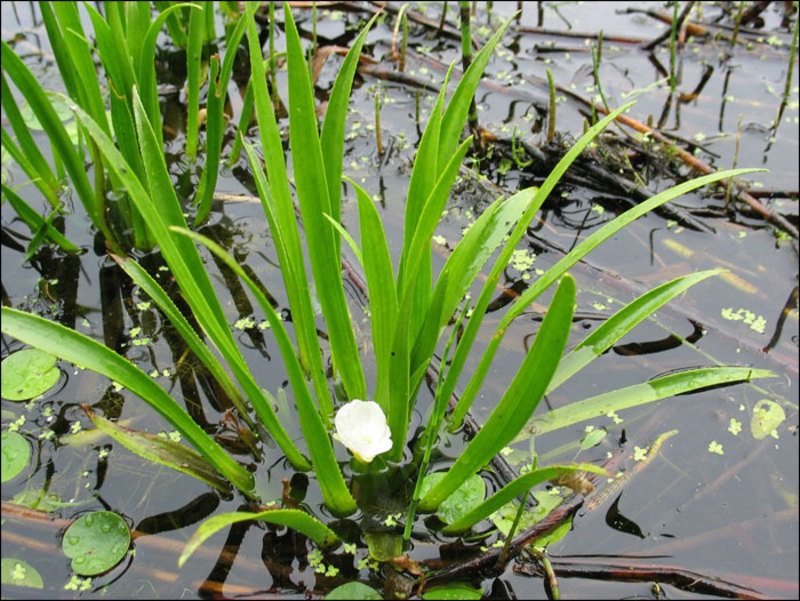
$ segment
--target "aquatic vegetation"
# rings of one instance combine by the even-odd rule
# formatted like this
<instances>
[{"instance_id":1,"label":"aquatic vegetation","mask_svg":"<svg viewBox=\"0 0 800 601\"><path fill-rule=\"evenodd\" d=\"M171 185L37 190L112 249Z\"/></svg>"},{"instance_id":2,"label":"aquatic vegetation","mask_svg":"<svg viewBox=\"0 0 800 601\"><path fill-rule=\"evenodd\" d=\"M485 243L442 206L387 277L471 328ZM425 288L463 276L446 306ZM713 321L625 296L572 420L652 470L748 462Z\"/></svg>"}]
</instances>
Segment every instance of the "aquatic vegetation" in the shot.
<instances>
[{"instance_id":1,"label":"aquatic vegetation","mask_svg":"<svg viewBox=\"0 0 800 601\"><path fill-rule=\"evenodd\" d=\"M304 164L294 170L296 193L290 188L284 147L267 81L255 17L257 3L249 3L228 40L235 45L246 34L250 56L251 84L265 167L252 145L243 141L279 260L291 312L295 340L260 286L222 246L189 228L166 165L160 122L143 77L131 85L125 106L130 147L115 143L103 114L72 97L64 99L112 180L124 188L147 233L159 249L188 306L215 354L156 280L137 261L118 252L111 256L166 316L230 398L242 421L258 433L264 429L295 469L312 472L328 510L338 517L371 510L358 467L341 466L332 440L338 438L362 464L385 464L384 473L399 473L414 484L414 493L404 500L406 539L418 511L440 515L450 536L470 529L534 487L576 470L605 473L595 466L582 464L536 467L512 480L486 499L480 471L518 436L528 437L614 411L710 386L772 376L767 370L738 367L695 368L599 395L541 415L535 413L543 397L583 369L664 304L720 270L703 272L671 280L630 302L565 355L575 305L576 285L568 269L635 219L673 199L711 183L752 171L741 169L707 175L664 190L601 227L533 281L507 309L470 374L463 374L502 272L510 265L522 271L531 268L533 259L516 250L533 219L574 160L630 104L619 108L592 126L554 168L540 188L529 188L493 202L462 236L437 274L430 259L436 228L473 139L460 140L474 93L491 55L509 23L499 28L472 62L445 103L450 73L437 97L420 142L408 188L402 247L398 264L393 264L382 219L370 195L354 181L346 179L357 196L360 244L341 227L342 161L348 102L358 59L372 21L358 36L340 67L320 129L305 53L289 5L284 5L287 45L290 155ZM249 499L259 501L252 474L226 451L159 384L131 362L87 336L32 314L3 306L2 331L30 345L104 375L138 395L175 428L196 452L177 442L134 434L90 413L95 425L147 460L172 467L222 489L230 484ZM275 413L276 400L262 388L236 342L196 244L200 243L241 279L263 311L285 366L305 450L287 432L286 416ZM533 344L477 434L446 471L427 473L445 421L452 431L461 426L479 392L511 322L554 285L555 291ZM300 509L275 506L262 511L219 514L202 523L183 551L181 565L212 534L237 522L256 519L292 527L326 548L342 542L333 525ZM342 238L353 247L366 277L375 368L373 390L369 389L342 278ZM212 60L209 98L207 163L196 195L201 198L195 225L206 215L221 157L222 105L234 54L229 51L221 67ZM418 392L441 343L446 345L437 377L434 402L420 435L409 430ZM65 139L52 115L43 108L41 118L66 158L77 152ZM15 83L39 94L17 59L9 59ZM87 212L100 229L108 228L86 189ZM323 348L317 330L316 301L327 329L328 343ZM187 44L193 49L201 23L193 10ZM488 275L475 302L467 294L488 265ZM469 379L452 412L448 404L465 376ZM89 183L68 168L79 193ZM393 534L385 549L403 549L399 535ZM302 217L303 237L295 211L295 197ZM3 45L3 69L12 51ZM367 542L375 556L380 543ZM117 141L125 134L114 125ZM329 359L334 377L325 372Z\"/></svg>"}]
</instances>

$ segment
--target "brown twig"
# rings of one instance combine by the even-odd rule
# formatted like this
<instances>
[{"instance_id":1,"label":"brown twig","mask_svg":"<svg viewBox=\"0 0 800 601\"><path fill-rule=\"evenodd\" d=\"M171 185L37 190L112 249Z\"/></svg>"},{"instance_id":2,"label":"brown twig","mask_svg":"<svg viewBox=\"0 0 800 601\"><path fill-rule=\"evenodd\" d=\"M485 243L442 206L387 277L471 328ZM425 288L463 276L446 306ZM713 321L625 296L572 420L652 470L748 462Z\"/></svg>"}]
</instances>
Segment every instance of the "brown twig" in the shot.
<instances>
[{"instance_id":1,"label":"brown twig","mask_svg":"<svg viewBox=\"0 0 800 601\"><path fill-rule=\"evenodd\" d=\"M577 559L569 561L550 561L554 573L560 577L573 577L632 582L655 582L668 584L685 591L737 599L768 599L768 597L755 590L716 577L712 577L676 566L665 566L646 563L632 563L628 561L623 565L613 563L587 562ZM540 577L545 575L544 571L539 565L529 563L514 566L514 573Z\"/></svg>"},{"instance_id":2,"label":"brown twig","mask_svg":"<svg viewBox=\"0 0 800 601\"><path fill-rule=\"evenodd\" d=\"M538 538L567 522L579 510L583 503L583 497L574 496L566 501L538 523L522 533L511 542L507 556L509 560L515 557L523 550ZM500 575L505 570L505 565L497 566L502 549L492 548L475 558L441 570L428 578L428 584L433 585L467 576L473 578L477 573L487 577ZM419 563L431 566L438 565L440 560L428 560Z\"/></svg>"}]
</instances>

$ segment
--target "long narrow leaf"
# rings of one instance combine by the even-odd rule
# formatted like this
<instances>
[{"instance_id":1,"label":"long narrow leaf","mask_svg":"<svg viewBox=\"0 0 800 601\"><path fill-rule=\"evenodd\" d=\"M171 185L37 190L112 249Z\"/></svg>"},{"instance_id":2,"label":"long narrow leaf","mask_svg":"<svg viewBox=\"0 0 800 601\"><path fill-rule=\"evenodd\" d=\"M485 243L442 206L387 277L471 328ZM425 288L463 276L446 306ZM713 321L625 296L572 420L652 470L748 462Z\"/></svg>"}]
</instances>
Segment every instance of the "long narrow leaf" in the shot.
<instances>
[{"instance_id":1,"label":"long narrow leaf","mask_svg":"<svg viewBox=\"0 0 800 601\"><path fill-rule=\"evenodd\" d=\"M97 342L60 324L12 308L2 307L2 332L34 347L73 363L101 374L119 383L139 396L185 437L190 444L238 488L247 494L252 494L254 482L252 474L236 462L207 434L189 416L154 380L126 359Z\"/></svg>"},{"instance_id":2,"label":"long narrow leaf","mask_svg":"<svg viewBox=\"0 0 800 601\"><path fill-rule=\"evenodd\" d=\"M344 140L348 104L354 76L364 42L369 31L378 17L377 13L363 28L351 46L339 70L329 97L320 134L320 142L324 164L330 201L330 216L336 222L340 222L341 206L341 180ZM337 239L336 258L341 261L339 244Z\"/></svg>"},{"instance_id":3,"label":"long narrow leaf","mask_svg":"<svg viewBox=\"0 0 800 601\"><path fill-rule=\"evenodd\" d=\"M743 367L710 367L683 371L656 378L647 382L625 387L576 402L536 417L514 441L522 440L531 435L538 435L604 415L610 411L619 411L632 407L639 406L668 397L686 393L712 386L749 381L756 378L776 377L774 373L768 370Z\"/></svg>"},{"instance_id":4,"label":"long narrow leaf","mask_svg":"<svg viewBox=\"0 0 800 601\"><path fill-rule=\"evenodd\" d=\"M302 511L294 509L274 509L258 513L240 512L227 513L213 516L202 523L185 545L178 562L178 566L182 567L190 556L209 538L218 531L230 525L244 521L253 520L258 520L274 524L287 526L310 538L323 547L332 547L340 543L340 539L336 534L321 522L312 516Z\"/></svg>"},{"instance_id":5,"label":"long narrow leaf","mask_svg":"<svg viewBox=\"0 0 800 601\"><path fill-rule=\"evenodd\" d=\"M60 185L49 165L44 161L45 173L40 173L35 165L21 148L16 143L4 127L0 127L0 134L2 141L2 146L13 160L17 163L40 191L54 210L62 204L57 195L60 190ZM2 105L8 118L10 105L3 101ZM3 95L7 86L3 85Z\"/></svg>"},{"instance_id":6,"label":"long narrow leaf","mask_svg":"<svg viewBox=\"0 0 800 601\"><path fill-rule=\"evenodd\" d=\"M544 482L555 479L568 472L583 471L599 474L609 474L606 470L591 464L582 463L571 465L555 465L533 470L513 480L487 499L444 528L442 533L450 535L463 531L480 521L486 518L512 500L518 495L526 493L530 488Z\"/></svg>"},{"instance_id":7,"label":"long narrow leaf","mask_svg":"<svg viewBox=\"0 0 800 601\"><path fill-rule=\"evenodd\" d=\"M113 254L111 256L115 261L147 295L151 298L172 324L192 351L205 366L223 389L239 412L243 419L248 420L248 409L241 394L217 358L200 338L191 325L157 281L133 259L119 257Z\"/></svg>"},{"instance_id":8,"label":"long narrow leaf","mask_svg":"<svg viewBox=\"0 0 800 601\"><path fill-rule=\"evenodd\" d=\"M716 269L696 273L681 277L660 286L644 294L621 309L577 345L564 357L549 386L548 393L556 388L607 350L642 321L653 314L662 306L692 286L707 278L724 272L724 270Z\"/></svg>"},{"instance_id":9,"label":"long narrow leaf","mask_svg":"<svg viewBox=\"0 0 800 601\"><path fill-rule=\"evenodd\" d=\"M375 400L388 415L389 409L389 367L392 339L395 330L398 311L398 304L391 258L382 222L373 202L366 191L351 180L347 180L353 185L357 196L362 247L364 251L363 266L367 282L371 320L372 337L376 364L376 379Z\"/></svg>"},{"instance_id":10,"label":"long narrow leaf","mask_svg":"<svg viewBox=\"0 0 800 601\"><path fill-rule=\"evenodd\" d=\"M250 81L254 94L257 120L269 181L267 186L262 167L252 151L246 148L257 183L260 187L259 193L270 223L271 232L278 250L282 274L296 327L301 362L311 371L318 403L325 418L330 419L333 415L333 404L324 375L320 377L321 354L309 289L299 231L287 175L282 141L266 83L266 76L259 38L254 18L257 3L246 5L246 13L251 70L252 76Z\"/></svg>"},{"instance_id":11,"label":"long narrow leaf","mask_svg":"<svg viewBox=\"0 0 800 601\"><path fill-rule=\"evenodd\" d=\"M629 104L614 111L587 131L570 149L550 173L520 218L509 238L505 243L482 289L455 353L451 366L444 384L444 393L448 398L452 395L478 332L491 298L503 271L510 260L514 249L525 234L530 223L564 173L590 142L622 112L631 104ZM460 424L472 400L468 398L458 404L451 417L452 424Z\"/></svg>"},{"instance_id":12,"label":"long narrow leaf","mask_svg":"<svg viewBox=\"0 0 800 601\"><path fill-rule=\"evenodd\" d=\"M26 98L53 145L53 149L65 166L76 192L92 222L104 235L113 246L115 239L105 220L103 208L99 203L90 184L82 159L75 149L61 121L40 84L27 67L6 42L1 41L0 59L3 68L9 75L22 94Z\"/></svg>"},{"instance_id":13,"label":"long narrow leaf","mask_svg":"<svg viewBox=\"0 0 800 601\"><path fill-rule=\"evenodd\" d=\"M109 166L125 185L128 193L142 215L148 219L148 225L196 318L226 360L260 418L267 428L276 423L274 412L260 387L256 383L234 340L203 263L191 241L185 238L172 235L167 226L187 227L165 164L163 152L159 147L137 95L133 94L142 153L152 197L142 186L113 144L81 109L74 104L70 107L90 134L107 161ZM299 469L306 469L310 467L278 422L271 433L289 460ZM159 198L159 205L155 204L153 197Z\"/></svg>"},{"instance_id":14,"label":"long narrow leaf","mask_svg":"<svg viewBox=\"0 0 800 601\"><path fill-rule=\"evenodd\" d=\"M295 350L289 338L282 320L259 288L236 261L218 245L207 237L184 229L177 232L202 243L242 279L251 291L268 319L288 372L290 382L295 395L299 421L326 504L335 514L346 515L356 510L356 504L348 489L336 460L330 439L309 391Z\"/></svg>"},{"instance_id":15,"label":"long narrow leaf","mask_svg":"<svg viewBox=\"0 0 800 601\"><path fill-rule=\"evenodd\" d=\"M2 184L2 191L11 205L22 220L26 223L33 233L35 233L43 228L47 237L68 253L78 253L82 250L67 239L67 238L46 221L17 194L5 184Z\"/></svg>"},{"instance_id":16,"label":"long narrow leaf","mask_svg":"<svg viewBox=\"0 0 800 601\"><path fill-rule=\"evenodd\" d=\"M700 187L723 179L757 171L753 169L739 169L719 172L694 179L665 190L624 213L594 232L541 276L519 297L502 318L466 388L460 399L456 410L452 416L453 424L460 423L476 394L486 374L503 337L513 319L523 311L545 290L573 265L585 256L600 244L639 217L665 203Z\"/></svg>"},{"instance_id":17,"label":"long narrow leaf","mask_svg":"<svg viewBox=\"0 0 800 601\"><path fill-rule=\"evenodd\" d=\"M224 493L230 492L230 484L210 463L199 454L177 442L151 434L130 429L97 415L89 406L84 404L82 407L98 430L109 436L133 453L145 459L149 462L160 464L198 479L216 488Z\"/></svg>"},{"instance_id":18,"label":"long narrow leaf","mask_svg":"<svg viewBox=\"0 0 800 601\"><path fill-rule=\"evenodd\" d=\"M324 162L317 128L316 113L310 78L296 27L289 6L284 4L286 27L289 80L290 128L290 140L293 158L303 161L303 168L295 169L295 180L315 286L319 293L318 298L326 321L334 367L340 375L349 398L365 398L366 384L344 293L341 264L330 250L336 248L333 228L323 215L332 213Z\"/></svg>"},{"instance_id":19,"label":"long narrow leaf","mask_svg":"<svg viewBox=\"0 0 800 601\"><path fill-rule=\"evenodd\" d=\"M512 440L523 424L534 412L561 358L570 330L576 289L574 279L567 274L561 280L532 347L504 395L483 426L439 483L422 498L419 506L421 511L433 511L470 476L483 467L496 454Z\"/></svg>"}]
</instances>

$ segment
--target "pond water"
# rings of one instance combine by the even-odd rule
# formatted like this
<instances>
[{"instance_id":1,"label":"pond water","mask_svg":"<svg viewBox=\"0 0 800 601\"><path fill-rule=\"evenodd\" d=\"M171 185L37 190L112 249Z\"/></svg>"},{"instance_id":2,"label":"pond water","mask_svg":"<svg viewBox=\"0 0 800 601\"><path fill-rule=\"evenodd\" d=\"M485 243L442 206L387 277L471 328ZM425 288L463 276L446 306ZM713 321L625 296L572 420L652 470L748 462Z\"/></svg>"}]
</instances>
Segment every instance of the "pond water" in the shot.
<instances>
[{"instance_id":1,"label":"pond water","mask_svg":"<svg viewBox=\"0 0 800 601\"><path fill-rule=\"evenodd\" d=\"M548 548L564 598L700 596L704 591L680 585L675 574L719 578L769 597L798 597L798 251L797 242L739 203L727 211L724 193L704 191L679 198L674 214L649 214L619 233L571 270L580 289L569 349L621 305L650 288L693 271L721 267L729 274L705 280L645 322L576 378L545 399L541 411L683 368L719 364L771 369L778 377L684 395L588 422L609 432L602 444L577 453L586 422L535 438L541 464L575 459L601 464L609 453L624 455L628 470L635 447L646 448L662 433L679 430L624 488L618 502L580 511L569 534ZM503 39L477 95L480 124L496 137L486 160L466 161L438 232L434 269L439 268L462 231L494 198L543 181L564 140L578 138L591 111L581 99L598 102L590 52L600 30L604 39L598 72L603 94L612 108L637 98L629 116L658 128L713 168L764 167L770 172L747 175L754 197L798 227L798 69L795 63L788 100L777 121L796 16L785 16L786 3L772 3L730 45L724 4L699 3L706 34L690 36L676 57L676 90L670 94L668 42L649 52L640 47L669 28L641 11L672 12L666 3L528 3ZM380 589L386 576L357 566L365 547L334 576L315 573L304 543L290 532L254 526L217 533L180 570L176 564L183 544L206 516L242 508L241 496L222 497L195 479L152 465L102 437L68 445L66 435L89 425L80 402L141 431L164 432L165 424L128 391L116 389L107 379L62 363L60 384L31 405L3 401L3 430L16 421L33 448L33 459L23 474L3 485L3 556L25 560L43 575L44 590L4 585L4 596L36 598L319 597L344 580L358 578ZM223 440L235 438L211 381L186 358L174 332L96 244L78 202L66 220L66 236L87 250L79 257L68 257L48 246L24 260L30 234L6 202L2 207L2 303L46 315L116 348L153 377ZM460 57L460 42L415 19L410 22L404 81L388 77L397 2L368 34L366 54L378 60L356 79L346 137L344 171L376 198L395 254L402 243L403 204L414 153L436 93L414 84L439 88L448 64ZM610 136L556 188L518 250L533 264L508 268L475 350L481 352L510 298L582 240L639 199L608 176L633 180L631 165L651 195L693 175L690 168L656 146L645 155L632 143L620 153L633 129L611 127ZM214 210L201 231L219 241L256 275L281 308L287 307L276 255L245 159L221 171ZM59 548L67 521L102 508L117 511L140 535L134 542L135 552L110 572L72 591L70 563ZM209 257L208 268L245 356L262 386L273 392L286 385L287 375L263 318L232 277ZM164 41L156 58L162 75L166 146L176 190L183 199L191 198L201 169L184 158L183 55ZM2 3L2 33L49 90L61 89L36 3ZM471 414L483 422L515 373L538 328L550 298L542 298L514 322ZM258 462L242 448L236 458L253 466L263 499L281 499L284 477L297 489L309 488L303 504L328 521L316 484L293 472L275 449L266 446ZM487 598L546 598L546 588L531 559L519 558L498 574L472 574ZM319 2L318 45L348 45L373 4ZM749 430L752 409L761 398L777 401L787 414L774 436L755 441ZM452 558L463 550L445 536L427 536L421 520L407 554L413 559ZM8 503L24 492L44 489L66 502L48 519L25 514ZM478 39L513 13L517 3L477 3ZM342 59L335 53L326 61L317 80L319 102L325 100ZM522 169L508 158L515 129L524 147L545 152ZM556 140L547 144L548 67L557 88ZM672 570L673 575L629 582L616 570L649 566ZM445 465L463 449L466 433L447 437L439 462ZM304 36L312 37L311 3L298 3L294 15ZM344 198L343 223L350 232L359 231L353 192ZM411 3L415 13L438 24L443 3ZM366 300L355 282L348 287L352 315L365 314ZM380 92L383 153L377 152L374 115L374 94ZM369 379L369 321L358 321ZM243 88L229 89L234 123L241 112ZM4 163L11 187L26 183L23 172ZM18 190L37 209L45 206L31 185ZM387 498L379 500L387 517L405 509ZM3 335L3 359L23 346ZM433 396L424 386L418 410L424 411ZM161 259L156 255L142 259L157 274ZM450 2L449 31L459 22ZM339 526L359 531L358 517ZM278 84L285 100L285 71ZM477 554L481 541L467 543Z\"/></svg>"}]
</instances>

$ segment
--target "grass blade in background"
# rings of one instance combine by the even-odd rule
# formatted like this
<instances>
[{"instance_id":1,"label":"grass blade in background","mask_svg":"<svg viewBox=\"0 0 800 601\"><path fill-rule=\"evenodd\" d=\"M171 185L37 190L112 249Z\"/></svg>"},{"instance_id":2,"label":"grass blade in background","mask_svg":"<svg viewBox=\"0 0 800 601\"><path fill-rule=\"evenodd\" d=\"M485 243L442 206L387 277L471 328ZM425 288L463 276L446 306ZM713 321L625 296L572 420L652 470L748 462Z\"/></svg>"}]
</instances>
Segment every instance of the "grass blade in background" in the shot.
<instances>
[{"instance_id":1,"label":"grass blade in background","mask_svg":"<svg viewBox=\"0 0 800 601\"><path fill-rule=\"evenodd\" d=\"M197 157L199 125L199 96L202 74L202 50L205 33L205 20L204 11L209 10L205 2L200 10L191 10L189 18L187 52L187 93L186 140L185 153L190 162L194 163Z\"/></svg>"},{"instance_id":2,"label":"grass blade in background","mask_svg":"<svg viewBox=\"0 0 800 601\"><path fill-rule=\"evenodd\" d=\"M220 166L224 130L227 123L224 113L228 87L231 79L235 57L247 25L247 20L241 16L236 26L227 40L225 55L220 68L219 56L215 54L211 58L211 69L206 109L206 153L202 176L196 192L194 202L199 208L194 222L196 227L205 220L210 212Z\"/></svg>"},{"instance_id":3,"label":"grass blade in background","mask_svg":"<svg viewBox=\"0 0 800 601\"><path fill-rule=\"evenodd\" d=\"M533 413L538 405L561 358L570 330L576 291L575 280L566 274L561 280L545 317L538 331L533 345L503 396L479 432L470 442L445 475L420 501L420 511L433 511L470 476L487 464L498 452L512 440L522 425Z\"/></svg>"},{"instance_id":4,"label":"grass blade in background","mask_svg":"<svg viewBox=\"0 0 800 601\"><path fill-rule=\"evenodd\" d=\"M154 125L154 131L161 146L163 147L163 137L162 118L159 106L155 65L155 49L157 37L166 22L175 44L181 46L178 39L173 34L174 22L177 21L175 13L185 7L196 10L201 10L197 5L185 3L177 3L163 9L157 18L150 24L141 47L141 54L137 76L141 99L150 122ZM156 6L163 3L155 1ZM173 23L171 28L169 23Z\"/></svg>"},{"instance_id":5,"label":"grass blade in background","mask_svg":"<svg viewBox=\"0 0 800 601\"><path fill-rule=\"evenodd\" d=\"M192 419L154 380L128 360L86 336L49 320L11 308L2 307L2 332L27 344L68 361L76 365L99 373L122 385L139 396L187 439L193 447L238 488L246 494L252 494L253 476L233 459L208 435Z\"/></svg>"}]
</instances>

